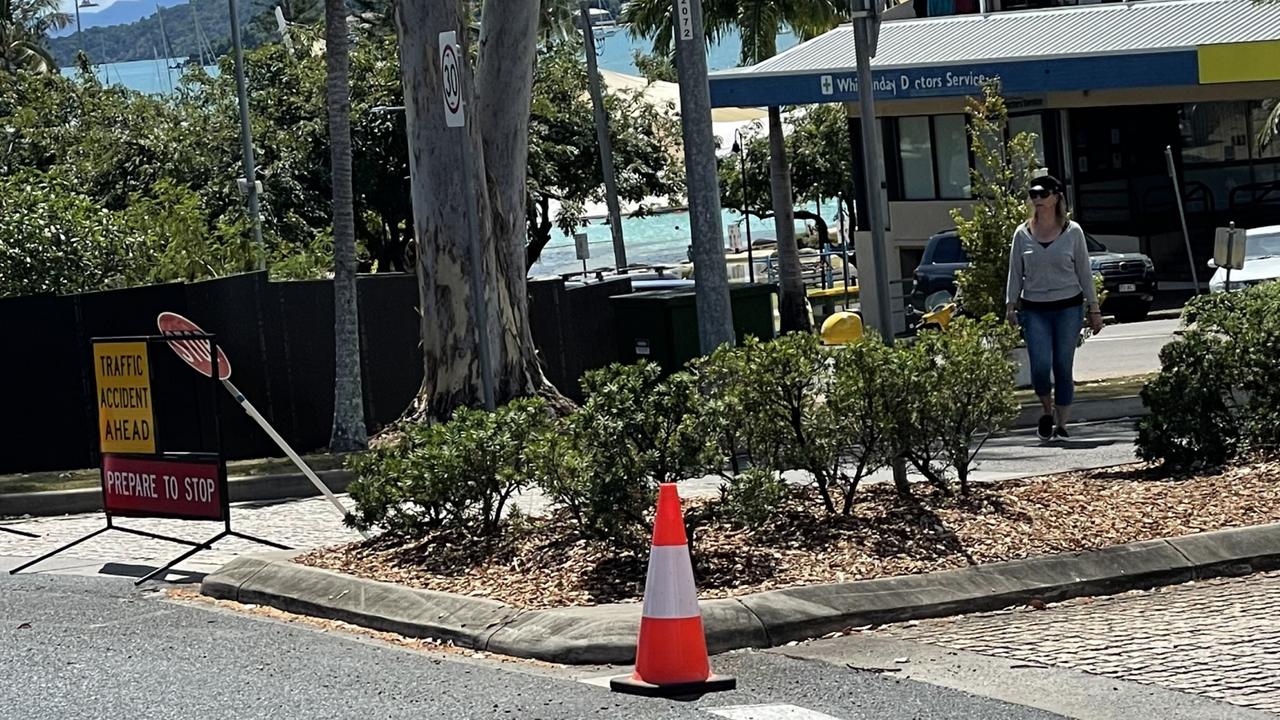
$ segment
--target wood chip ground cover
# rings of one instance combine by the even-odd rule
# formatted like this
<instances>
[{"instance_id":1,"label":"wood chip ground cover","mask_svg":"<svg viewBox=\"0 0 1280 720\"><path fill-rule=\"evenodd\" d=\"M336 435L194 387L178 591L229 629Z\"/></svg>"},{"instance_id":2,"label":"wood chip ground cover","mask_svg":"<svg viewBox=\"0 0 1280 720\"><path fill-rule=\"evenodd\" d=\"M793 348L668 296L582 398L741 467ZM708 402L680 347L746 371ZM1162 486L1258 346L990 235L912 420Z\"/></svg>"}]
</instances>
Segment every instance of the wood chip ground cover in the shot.
<instances>
[{"instance_id":1,"label":"wood chip ground cover","mask_svg":"<svg viewBox=\"0 0 1280 720\"><path fill-rule=\"evenodd\" d=\"M1088 550L1135 541L1280 521L1280 461L1243 465L1218 474L1180 479L1161 479L1153 470L1135 465L998 483L977 487L971 499L948 498L920 487L918 503L901 502L889 486L866 487L850 518L825 516L812 498L795 497L766 525L748 530L734 527L720 515L718 503L703 501L685 502L700 597L719 598L793 586L919 573L1061 552ZM576 538L563 518L533 518L514 528L500 541L488 544L440 535L405 546L373 541L320 549L296 558L305 564L413 587L491 598L525 609L638 601L642 596L649 547L621 549Z\"/></svg>"}]
</instances>

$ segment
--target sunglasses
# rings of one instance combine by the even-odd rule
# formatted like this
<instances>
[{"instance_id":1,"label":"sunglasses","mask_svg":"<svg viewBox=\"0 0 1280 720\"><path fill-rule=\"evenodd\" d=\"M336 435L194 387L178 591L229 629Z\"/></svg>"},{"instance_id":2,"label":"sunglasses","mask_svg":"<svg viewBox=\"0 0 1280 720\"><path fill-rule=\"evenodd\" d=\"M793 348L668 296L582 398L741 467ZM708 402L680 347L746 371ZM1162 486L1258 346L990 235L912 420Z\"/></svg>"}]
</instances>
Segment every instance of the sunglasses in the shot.
<instances>
[{"instance_id":1,"label":"sunglasses","mask_svg":"<svg viewBox=\"0 0 1280 720\"><path fill-rule=\"evenodd\" d=\"M1055 194L1054 191L1038 187L1036 188L1029 189L1027 195L1029 199L1043 199L1048 198Z\"/></svg>"}]
</instances>

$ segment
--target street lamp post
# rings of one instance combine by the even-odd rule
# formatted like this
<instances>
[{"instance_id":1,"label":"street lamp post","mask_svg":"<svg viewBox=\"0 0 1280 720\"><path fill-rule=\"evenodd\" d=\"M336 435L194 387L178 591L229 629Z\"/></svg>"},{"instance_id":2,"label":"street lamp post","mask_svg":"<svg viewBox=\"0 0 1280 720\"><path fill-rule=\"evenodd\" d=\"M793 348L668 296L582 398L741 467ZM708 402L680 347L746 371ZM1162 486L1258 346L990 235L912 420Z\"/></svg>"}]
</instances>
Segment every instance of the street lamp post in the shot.
<instances>
[{"instance_id":1,"label":"street lamp post","mask_svg":"<svg viewBox=\"0 0 1280 720\"><path fill-rule=\"evenodd\" d=\"M734 130L735 141L732 149L734 153L738 154L740 162L740 175L742 198L741 208L745 229L749 270L749 282L755 284L755 271L748 208L746 170L746 139L741 133L741 128Z\"/></svg>"},{"instance_id":2,"label":"street lamp post","mask_svg":"<svg viewBox=\"0 0 1280 720\"><path fill-rule=\"evenodd\" d=\"M84 51L84 47L80 13L80 8L88 8L97 7L97 3L92 0L83 0L77 3L73 2L73 7L75 8L75 12L77 31L77 41L78 49L82 54Z\"/></svg>"},{"instance_id":3,"label":"street lamp post","mask_svg":"<svg viewBox=\"0 0 1280 720\"><path fill-rule=\"evenodd\" d=\"M244 56L241 38L239 12L236 0L228 0L230 19L230 25L241 134L242 154L242 162L245 179L243 190L247 197L249 215L252 225L252 232L257 250L257 270L266 270L266 253L262 233L260 212L249 110L247 86L245 77Z\"/></svg>"}]
</instances>

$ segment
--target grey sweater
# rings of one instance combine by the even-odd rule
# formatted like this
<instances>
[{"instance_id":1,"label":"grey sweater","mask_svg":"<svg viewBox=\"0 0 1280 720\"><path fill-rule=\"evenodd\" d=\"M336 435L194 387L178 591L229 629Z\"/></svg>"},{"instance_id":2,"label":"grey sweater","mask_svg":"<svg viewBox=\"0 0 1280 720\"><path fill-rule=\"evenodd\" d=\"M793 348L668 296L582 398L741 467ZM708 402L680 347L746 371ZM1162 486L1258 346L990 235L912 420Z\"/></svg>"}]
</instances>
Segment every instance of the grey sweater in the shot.
<instances>
[{"instance_id":1,"label":"grey sweater","mask_svg":"<svg viewBox=\"0 0 1280 720\"><path fill-rule=\"evenodd\" d=\"M1072 220L1061 235L1046 248L1032 235L1025 222L1014 233L1010 251L1007 296L1008 304L1016 305L1020 299L1036 302L1048 302L1066 300L1082 293L1090 307L1097 305L1097 296L1085 236L1080 226Z\"/></svg>"}]
</instances>

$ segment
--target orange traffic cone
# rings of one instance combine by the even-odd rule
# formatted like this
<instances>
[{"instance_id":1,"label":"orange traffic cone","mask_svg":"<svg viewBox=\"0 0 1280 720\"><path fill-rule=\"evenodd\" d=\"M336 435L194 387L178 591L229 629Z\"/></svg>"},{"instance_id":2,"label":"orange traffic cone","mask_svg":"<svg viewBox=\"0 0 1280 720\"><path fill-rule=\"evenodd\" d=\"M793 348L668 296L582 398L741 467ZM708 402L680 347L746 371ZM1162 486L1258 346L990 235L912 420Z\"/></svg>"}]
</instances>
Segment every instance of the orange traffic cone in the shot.
<instances>
[{"instance_id":1,"label":"orange traffic cone","mask_svg":"<svg viewBox=\"0 0 1280 720\"><path fill-rule=\"evenodd\" d=\"M710 671L704 631L676 484L661 484L660 488L637 647L635 672L630 676L611 679L610 686L613 691L659 697L684 697L734 689L737 681L731 677L713 675Z\"/></svg>"}]
</instances>

